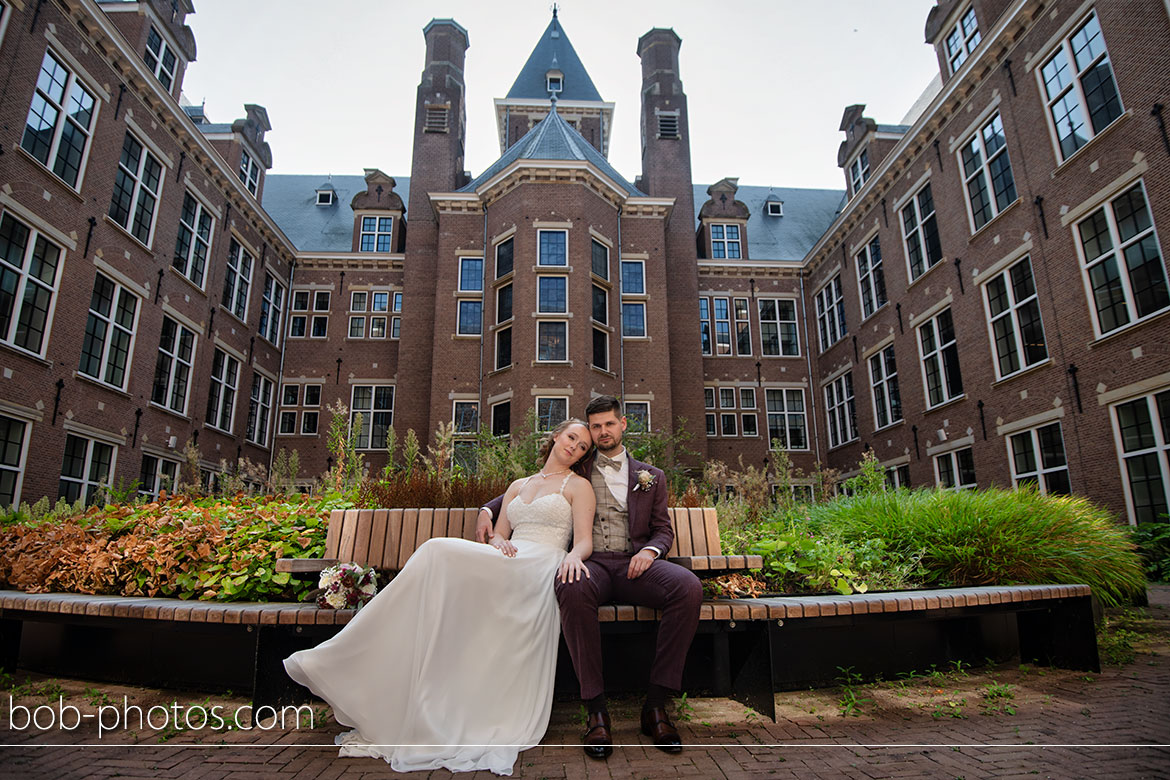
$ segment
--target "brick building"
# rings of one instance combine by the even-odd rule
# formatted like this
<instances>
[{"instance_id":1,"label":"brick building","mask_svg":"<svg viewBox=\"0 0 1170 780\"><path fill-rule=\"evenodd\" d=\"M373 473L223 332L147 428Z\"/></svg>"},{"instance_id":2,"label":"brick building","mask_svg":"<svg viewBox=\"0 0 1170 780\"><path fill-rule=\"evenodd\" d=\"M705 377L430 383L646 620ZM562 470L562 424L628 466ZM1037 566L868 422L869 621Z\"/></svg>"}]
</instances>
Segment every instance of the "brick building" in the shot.
<instances>
[{"instance_id":1,"label":"brick building","mask_svg":"<svg viewBox=\"0 0 1170 780\"><path fill-rule=\"evenodd\" d=\"M187 440L198 446L207 477L240 457L267 464L278 449L298 450L304 477L326 469L327 406L339 400L363 418L358 442L375 469L383 463L387 429L427 434L446 422L468 437L481 425L507 436L533 408L544 426L581 411L595 393L621 394L630 415L657 429L685 422L703 458L763 464L782 446L806 473L818 462L848 472L871 449L897 484L962 486L1037 482L1043 491L1084 493L1137 522L1165 513L1170 485L1170 357L1167 353L1168 276L1158 230L1168 219L1170 147L1161 113L1170 24L1165 3L1104 4L1015 0L940 1L926 21L926 39L938 51L940 79L905 125L878 125L858 104L843 111L842 191L692 182L687 99L680 72L680 38L670 29L652 29L635 43L642 63L642 170L630 181L607 161L614 106L601 98L555 14L505 97L494 101L501 157L474 177L463 169L466 110L463 82L468 32L451 19L425 27L426 55L416 99L410 177L368 168L362 176L269 175L268 115L254 104L233 124L218 125L180 101L184 67L196 57L187 2L0 1L0 57L11 73L0 99L0 259L3 263L0 503L86 493L122 479L152 493L176 472Z\"/></svg>"}]
</instances>

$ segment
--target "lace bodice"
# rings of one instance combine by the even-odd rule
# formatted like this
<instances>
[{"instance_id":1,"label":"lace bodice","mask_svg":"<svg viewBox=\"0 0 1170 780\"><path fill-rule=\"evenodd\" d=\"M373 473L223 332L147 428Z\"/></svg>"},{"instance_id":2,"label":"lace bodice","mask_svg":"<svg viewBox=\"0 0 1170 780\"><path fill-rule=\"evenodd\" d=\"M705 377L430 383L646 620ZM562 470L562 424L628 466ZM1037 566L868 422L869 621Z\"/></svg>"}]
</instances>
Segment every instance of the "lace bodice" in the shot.
<instances>
[{"instance_id":1,"label":"lace bodice","mask_svg":"<svg viewBox=\"0 0 1170 780\"><path fill-rule=\"evenodd\" d=\"M563 550L567 548L572 536L572 512L570 504L563 494L564 483L562 483L561 492L549 494L536 498L530 503L526 503L518 496L507 505L507 517L513 529L511 539L516 540L527 540L554 546Z\"/></svg>"}]
</instances>

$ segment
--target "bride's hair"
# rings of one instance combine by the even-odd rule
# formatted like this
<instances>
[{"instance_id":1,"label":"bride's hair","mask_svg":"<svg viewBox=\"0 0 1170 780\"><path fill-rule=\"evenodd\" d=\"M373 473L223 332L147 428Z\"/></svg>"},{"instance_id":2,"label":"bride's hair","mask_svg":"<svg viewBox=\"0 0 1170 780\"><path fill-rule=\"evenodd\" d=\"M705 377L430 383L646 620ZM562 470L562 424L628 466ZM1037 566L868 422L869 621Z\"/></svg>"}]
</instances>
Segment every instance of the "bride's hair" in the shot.
<instances>
[{"instance_id":1,"label":"bride's hair","mask_svg":"<svg viewBox=\"0 0 1170 780\"><path fill-rule=\"evenodd\" d=\"M588 424L577 418L569 418L556 426L544 436L541 442L539 450L539 461L542 466L547 459L551 451L554 442L557 436L571 425L576 424L583 425L588 431Z\"/></svg>"}]
</instances>

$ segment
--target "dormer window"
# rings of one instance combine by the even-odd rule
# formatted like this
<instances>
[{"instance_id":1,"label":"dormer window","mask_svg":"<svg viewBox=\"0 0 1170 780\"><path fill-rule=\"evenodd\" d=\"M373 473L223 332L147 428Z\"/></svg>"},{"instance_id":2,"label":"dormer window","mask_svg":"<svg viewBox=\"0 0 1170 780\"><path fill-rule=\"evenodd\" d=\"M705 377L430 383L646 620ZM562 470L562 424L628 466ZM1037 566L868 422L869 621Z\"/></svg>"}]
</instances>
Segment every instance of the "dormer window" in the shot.
<instances>
[{"instance_id":1,"label":"dormer window","mask_svg":"<svg viewBox=\"0 0 1170 780\"><path fill-rule=\"evenodd\" d=\"M260 167L257 161L251 156L247 150L241 150L241 161L238 175L241 182L243 182L251 194L256 195L257 193L260 171Z\"/></svg>"},{"instance_id":2,"label":"dormer window","mask_svg":"<svg viewBox=\"0 0 1170 780\"><path fill-rule=\"evenodd\" d=\"M868 179L870 174L870 169L867 150L863 149L859 155L849 164L849 177L851 188L851 195L855 195Z\"/></svg>"},{"instance_id":3,"label":"dormer window","mask_svg":"<svg viewBox=\"0 0 1170 780\"><path fill-rule=\"evenodd\" d=\"M177 57L156 29L152 26L149 32L144 60L147 66L156 76L163 87L168 91L172 90L177 68Z\"/></svg>"},{"instance_id":4,"label":"dormer window","mask_svg":"<svg viewBox=\"0 0 1170 780\"><path fill-rule=\"evenodd\" d=\"M330 206L334 204L334 198L335 192L331 189L326 189L324 190L317 190L316 195L317 195L316 204L319 206Z\"/></svg>"},{"instance_id":5,"label":"dormer window","mask_svg":"<svg viewBox=\"0 0 1170 780\"><path fill-rule=\"evenodd\" d=\"M766 215L774 217L779 217L783 216L783 201L768 201L766 204Z\"/></svg>"},{"instance_id":6,"label":"dormer window","mask_svg":"<svg viewBox=\"0 0 1170 780\"><path fill-rule=\"evenodd\" d=\"M974 8L967 9L958 22L945 39L945 45L946 53L952 74L956 72L978 45L981 39Z\"/></svg>"},{"instance_id":7,"label":"dormer window","mask_svg":"<svg viewBox=\"0 0 1170 780\"><path fill-rule=\"evenodd\" d=\"M562 91L563 85L563 77L559 75L549 75L547 78L547 91L551 93L558 93Z\"/></svg>"}]
</instances>

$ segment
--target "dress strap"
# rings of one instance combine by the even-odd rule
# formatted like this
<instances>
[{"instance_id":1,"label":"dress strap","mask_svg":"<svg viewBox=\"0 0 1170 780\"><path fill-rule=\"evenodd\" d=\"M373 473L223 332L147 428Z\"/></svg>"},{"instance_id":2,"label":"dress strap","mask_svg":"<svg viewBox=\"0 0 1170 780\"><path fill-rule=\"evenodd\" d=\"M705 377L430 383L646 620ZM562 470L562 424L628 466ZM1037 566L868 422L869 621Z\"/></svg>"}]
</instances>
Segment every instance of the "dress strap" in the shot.
<instances>
[{"instance_id":1,"label":"dress strap","mask_svg":"<svg viewBox=\"0 0 1170 780\"><path fill-rule=\"evenodd\" d=\"M563 490L574 474L570 471L565 477L561 484L560 488L559 493L563 495Z\"/></svg>"}]
</instances>

